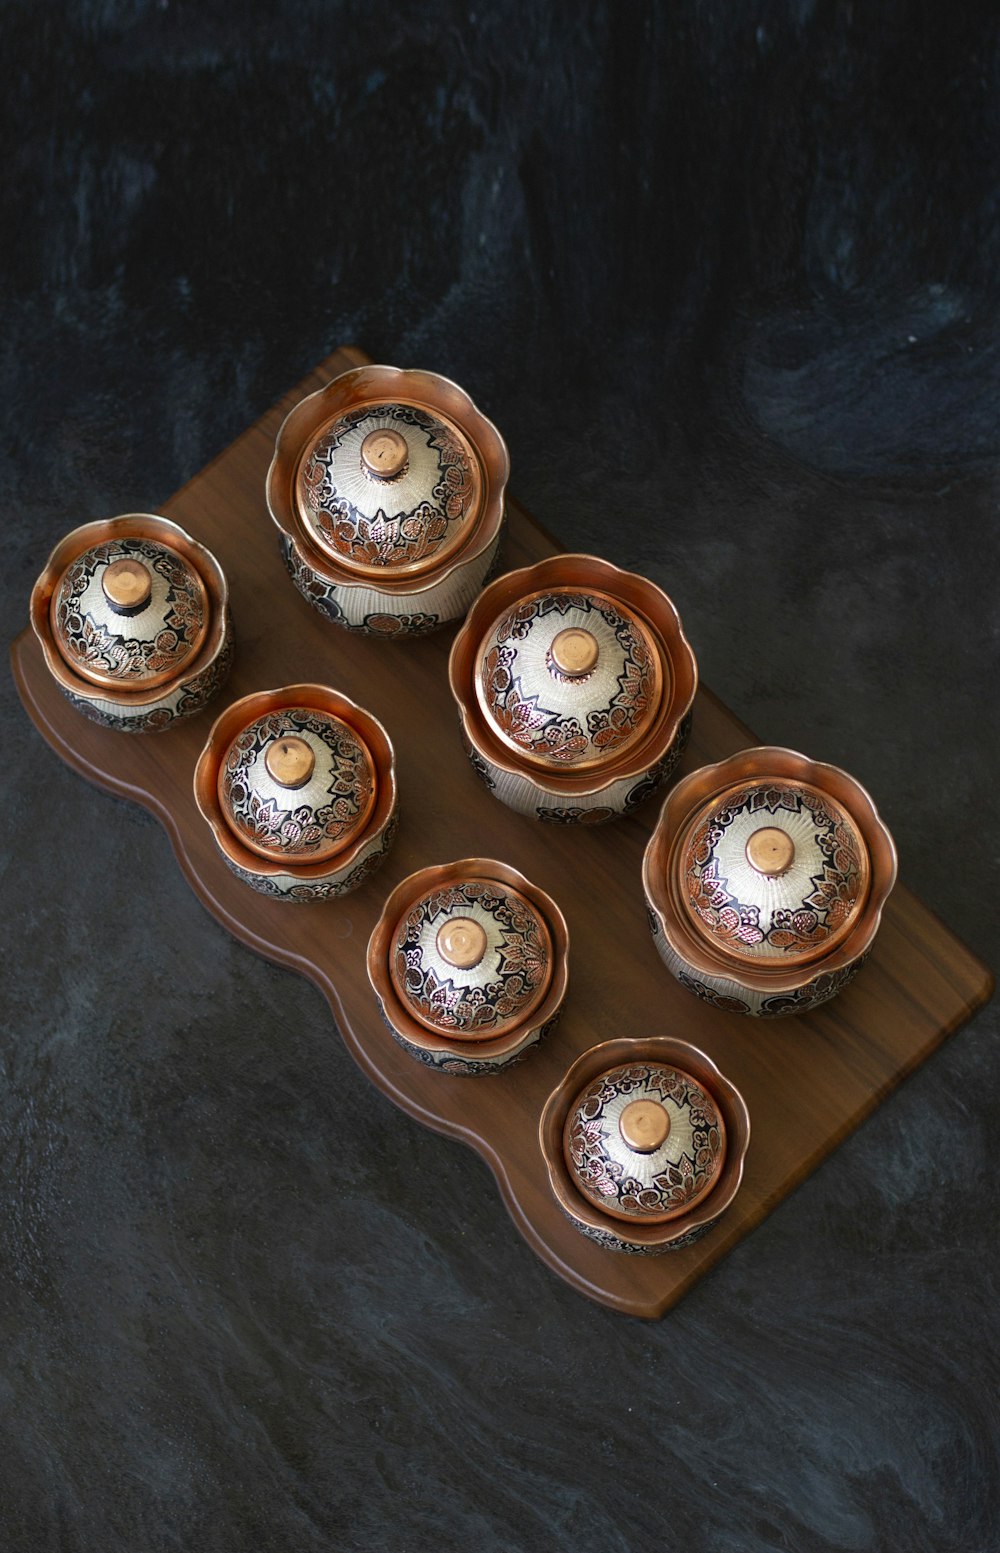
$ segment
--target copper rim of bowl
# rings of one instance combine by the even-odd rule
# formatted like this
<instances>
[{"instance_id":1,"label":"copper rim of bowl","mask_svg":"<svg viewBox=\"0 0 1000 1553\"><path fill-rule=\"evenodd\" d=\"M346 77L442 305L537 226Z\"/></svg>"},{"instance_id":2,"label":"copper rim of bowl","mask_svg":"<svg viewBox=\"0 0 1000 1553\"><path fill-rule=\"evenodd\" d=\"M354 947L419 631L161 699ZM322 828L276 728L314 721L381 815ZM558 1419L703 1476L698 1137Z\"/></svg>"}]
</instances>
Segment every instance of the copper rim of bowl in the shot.
<instances>
[{"instance_id":1,"label":"copper rim of bowl","mask_svg":"<svg viewBox=\"0 0 1000 1553\"><path fill-rule=\"evenodd\" d=\"M408 1043L428 1053L481 1059L498 1058L515 1051L532 1032L549 1022L559 1010L567 989L569 937L565 919L555 900L512 867L494 859L470 858L418 870L400 882L388 897L368 943L367 962L369 980L389 1023ZM552 943L552 969L545 995L523 1022L503 1035L453 1039L422 1024L404 1005L393 983L390 966L395 935L402 917L419 898L434 890L471 878L494 879L511 887L528 900L544 920Z\"/></svg>"},{"instance_id":2,"label":"copper rim of bowl","mask_svg":"<svg viewBox=\"0 0 1000 1553\"><path fill-rule=\"evenodd\" d=\"M30 601L30 621L51 674L64 689L79 699L115 703L137 712L160 704L166 696L198 678L217 656L225 641L228 609L228 587L224 573L212 553L172 520L154 514L134 513L89 523L72 530L55 546L33 588ZM131 538L143 539L163 544L184 557L200 577L208 598L208 628L196 653L178 674L138 690L119 689L112 684L98 684L73 672L57 646L51 623L51 601L67 567L82 554L100 543Z\"/></svg>"},{"instance_id":3,"label":"copper rim of bowl","mask_svg":"<svg viewBox=\"0 0 1000 1553\"><path fill-rule=\"evenodd\" d=\"M694 702L698 681L697 664L674 604L661 588L644 578L592 555L573 553L549 557L537 564L501 575L478 595L454 641L449 658L449 681L467 739L483 758L507 773L530 780L542 791L559 797L596 795L621 780L643 775L665 755ZM535 593L569 589L599 592L622 604L644 624L657 648L664 695L644 737L606 765L590 764L576 776L542 767L527 759L517 760L487 722L476 695L476 672L485 635L500 615L519 600Z\"/></svg>"},{"instance_id":4,"label":"copper rim of bowl","mask_svg":"<svg viewBox=\"0 0 1000 1553\"><path fill-rule=\"evenodd\" d=\"M758 745L694 772L681 780L668 794L643 856L643 883L646 899L671 947L679 957L706 975L737 981L752 990L772 994L799 989L819 973L833 973L856 960L871 945L897 874L897 856L894 843L867 790L844 770L782 747ZM869 872L866 898L850 929L831 949L789 962L768 965L714 951L692 922L681 897L675 864L694 820L728 788L770 777L795 781L829 794L852 818L868 855Z\"/></svg>"},{"instance_id":5,"label":"copper rim of bowl","mask_svg":"<svg viewBox=\"0 0 1000 1553\"><path fill-rule=\"evenodd\" d=\"M326 879L331 873L345 869L386 826L395 812L397 792L394 749L383 725L370 713L345 696L325 685L297 684L247 695L230 704L214 722L196 765L193 782L195 801L225 857L240 869L261 877L288 876L303 882ZM265 858L242 843L226 820L218 795L219 770L232 741L244 727L263 715L290 707L312 707L332 714L350 727L368 747L376 772L375 804L362 830L354 834L345 848L320 861L305 863Z\"/></svg>"},{"instance_id":6,"label":"copper rim of bowl","mask_svg":"<svg viewBox=\"0 0 1000 1553\"><path fill-rule=\"evenodd\" d=\"M622 1241L645 1247L664 1246L713 1221L730 1206L742 1180L750 1132L749 1112L741 1093L706 1054L690 1044L670 1037L618 1038L590 1048L573 1063L545 1103L539 1123L539 1141L553 1193L564 1212L583 1227L617 1235ZM698 1080L715 1101L724 1119L727 1155L712 1187L689 1212L649 1223L613 1216L591 1204L574 1183L563 1149L563 1132L567 1116L577 1097L593 1078L624 1063L658 1062L674 1066Z\"/></svg>"},{"instance_id":7,"label":"copper rim of bowl","mask_svg":"<svg viewBox=\"0 0 1000 1553\"><path fill-rule=\"evenodd\" d=\"M466 391L447 377L421 370L372 364L348 370L294 406L280 426L265 485L269 513L281 533L294 545L304 563L323 579L339 587L371 590L374 585L384 594L417 595L436 587L456 570L484 554L498 537L504 514L504 494L509 472L509 452L496 426L479 411ZM365 573L356 567L342 566L318 546L302 519L296 495L300 462L324 427L347 411L388 402L403 403L439 413L458 428L476 453L480 483L479 511L458 542L441 561L391 570L377 568Z\"/></svg>"}]
</instances>

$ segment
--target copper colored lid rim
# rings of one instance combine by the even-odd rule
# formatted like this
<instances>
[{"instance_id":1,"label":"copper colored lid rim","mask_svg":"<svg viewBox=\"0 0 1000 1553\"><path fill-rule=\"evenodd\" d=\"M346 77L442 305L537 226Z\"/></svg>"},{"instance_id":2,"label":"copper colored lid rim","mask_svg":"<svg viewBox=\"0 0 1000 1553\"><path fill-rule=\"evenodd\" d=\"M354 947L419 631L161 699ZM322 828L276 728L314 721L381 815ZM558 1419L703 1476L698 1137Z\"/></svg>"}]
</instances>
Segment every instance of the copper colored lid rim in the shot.
<instances>
[{"instance_id":1,"label":"copper colored lid rim","mask_svg":"<svg viewBox=\"0 0 1000 1553\"><path fill-rule=\"evenodd\" d=\"M567 1106L562 1134L564 1158L574 1190L602 1216L618 1224L662 1224L687 1217L713 1194L724 1168L728 1147L725 1117L713 1086L671 1061L638 1058L635 1063L617 1064L587 1080ZM620 1178L626 1186L631 1180L641 1190L634 1206L624 1207L617 1193L603 1191L582 1177L571 1156L574 1127L581 1103L592 1089L613 1079L619 1068L646 1067L652 1074L667 1067L686 1084L700 1091L715 1112L718 1147L711 1160L709 1172L694 1195L667 1208L638 1200L645 1195L658 1196L664 1190L660 1177L655 1175L645 1187L637 1174ZM643 1162L667 1144L671 1135L671 1121L662 1098L654 1100L639 1099L626 1104L615 1125L609 1117L607 1124L609 1131L603 1134L611 1166L625 1167L625 1161L616 1155L614 1133L618 1134L633 1170L641 1168ZM649 1113L648 1127L650 1140L646 1147L637 1147L626 1132L626 1117L641 1110ZM696 1170L695 1159L684 1146L677 1164L687 1156L690 1166ZM676 1191L681 1182L670 1182L669 1189ZM643 1126L637 1119L636 1132Z\"/></svg>"},{"instance_id":2,"label":"copper colored lid rim","mask_svg":"<svg viewBox=\"0 0 1000 1553\"><path fill-rule=\"evenodd\" d=\"M752 1129L746 1102L739 1090L703 1050L671 1037L609 1039L583 1052L566 1071L546 1099L539 1119L538 1138L553 1195L567 1217L586 1233L613 1234L639 1249L652 1251L670 1246L693 1231L712 1226L732 1204L742 1184ZM578 1095L598 1074L625 1063L666 1063L692 1075L711 1094L726 1128L727 1152L713 1190L694 1205L690 1211L667 1221L651 1222L631 1218L627 1223L603 1212L579 1192L562 1149L565 1121Z\"/></svg>"},{"instance_id":3,"label":"copper colored lid rim","mask_svg":"<svg viewBox=\"0 0 1000 1553\"><path fill-rule=\"evenodd\" d=\"M880 927L886 904L899 874L896 846L868 790L844 769L782 746L756 745L691 772L670 788L643 855L642 876L647 904L672 951L704 976L735 980L756 991L771 995L793 991L818 975L834 975L869 951ZM862 839L869 864L868 886L863 904L851 931L830 951L815 960L797 965L746 960L739 965L713 951L709 942L695 931L673 888L671 860L695 817L729 788L755 780L763 769L768 775L804 781L829 794L850 813Z\"/></svg>"},{"instance_id":4,"label":"copper colored lid rim","mask_svg":"<svg viewBox=\"0 0 1000 1553\"><path fill-rule=\"evenodd\" d=\"M612 771L618 763L635 759L639 750L649 741L671 697L674 674L660 633L638 608L610 592L607 588L568 580L532 590L498 611L480 633L473 653L473 693L476 707L489 734L520 765L520 774L560 779L581 779ZM506 733L500 725L497 709L491 704L483 682L485 659L497 629L515 609L558 595L577 595L606 604L632 624L650 656L652 684L649 703L630 739L607 753L570 763L535 752ZM556 683L584 686L589 683L600 659L597 641L589 630L573 627L558 631L547 652L548 666ZM558 660L555 647L562 642L567 650L566 669ZM580 707L580 717L593 708Z\"/></svg>"},{"instance_id":5,"label":"copper colored lid rim","mask_svg":"<svg viewBox=\"0 0 1000 1553\"><path fill-rule=\"evenodd\" d=\"M460 562L466 547L471 543L483 516L486 482L482 459L474 438L451 412L405 392L361 400L341 408L312 432L297 454L292 483L292 503L304 536L326 564L344 572L344 582L366 587L377 581L379 587L410 584L414 589L433 573L435 587L442 578L435 574ZM436 419L456 437L467 458L474 493L469 508L452 533L426 557L390 564L377 564L352 558L325 540L305 500L305 469L315 452L339 421L361 410L373 414L392 405L420 411ZM365 459L361 467L376 487L383 486L387 492L407 473L412 453L404 435L378 428L365 437L362 449L375 437L397 437L406 450L399 450L391 473L382 476Z\"/></svg>"},{"instance_id":6,"label":"copper colored lid rim","mask_svg":"<svg viewBox=\"0 0 1000 1553\"><path fill-rule=\"evenodd\" d=\"M393 990L407 1012L423 1029L448 1045L500 1040L526 1027L547 996L553 979L555 949L552 930L546 914L523 890L500 878L478 875L464 880L454 880L452 888L463 888L469 883L498 887L505 893L516 898L534 919L544 945L545 973L531 995L508 1016L489 1029L449 1028L425 1016L400 978L396 961L396 946L399 934L408 917L425 901L439 892L433 887L414 896L399 913L389 939L388 972ZM482 952L463 966L459 956L449 962L458 970L473 969L481 963L488 944L485 933L477 921L464 918L457 919L482 933ZM441 924L436 936L438 941L447 927L454 926L455 918ZM473 944L478 945L478 934L472 934Z\"/></svg>"},{"instance_id":7,"label":"copper colored lid rim","mask_svg":"<svg viewBox=\"0 0 1000 1553\"><path fill-rule=\"evenodd\" d=\"M466 740L479 755L509 775L528 780L542 793L564 803L582 796L595 797L628 780L638 781L654 770L673 745L691 714L699 683L697 662L675 605L663 589L647 578L587 553L565 552L500 575L482 590L456 634L449 657L449 682ZM576 773L526 767L499 739L481 710L475 688L481 643L490 625L521 598L535 592L567 587L579 589L596 588L620 599L645 621L655 641L661 665L668 671L659 711L647 734L614 763Z\"/></svg>"},{"instance_id":8,"label":"copper colored lid rim","mask_svg":"<svg viewBox=\"0 0 1000 1553\"><path fill-rule=\"evenodd\" d=\"M229 632L228 586L225 576L213 553L171 519L148 513L126 513L107 519L94 520L69 531L54 546L31 591L29 614L32 628L40 643L48 670L68 693L84 701L116 703L136 714L162 706L164 696L195 681L218 656ZM89 551L102 545L135 539L170 550L185 562L198 582L203 598L204 624L194 649L177 669L133 684L86 675L77 661L65 653L55 619L59 585L68 568Z\"/></svg>"},{"instance_id":9,"label":"copper colored lid rim","mask_svg":"<svg viewBox=\"0 0 1000 1553\"><path fill-rule=\"evenodd\" d=\"M332 869L346 869L387 830L397 812L398 802L395 749L383 725L373 714L331 687L315 683L300 683L244 696L231 703L216 718L196 762L193 783L196 804L223 854L235 867L264 878L292 878L305 884L328 879ZM273 859L252 851L226 821L217 789L222 760L239 731L267 713L309 705L334 716L350 727L370 755L375 773L375 803L363 828L352 836L344 848L329 860L301 862L291 858Z\"/></svg>"},{"instance_id":10,"label":"copper colored lid rim","mask_svg":"<svg viewBox=\"0 0 1000 1553\"><path fill-rule=\"evenodd\" d=\"M367 943L366 964L369 981L388 1024L404 1042L429 1055L446 1056L453 1054L473 1060L499 1060L515 1052L555 1018L565 999L568 982L569 935L566 920L557 903L544 891L507 864L491 858L468 858L422 868L402 880L388 896ZM533 907L549 932L551 973L543 1000L525 1023L500 1036L480 1039L449 1038L421 1023L400 996L390 970L400 923L415 902L435 889L447 888L470 877L491 877L521 894Z\"/></svg>"},{"instance_id":11,"label":"copper colored lid rim","mask_svg":"<svg viewBox=\"0 0 1000 1553\"><path fill-rule=\"evenodd\" d=\"M794 972L798 967L814 964L834 952L851 935L863 914L871 886L871 861L867 841L849 809L839 798L804 777L765 773L728 784L696 808L683 825L670 851L668 887L699 940L706 944L730 974L738 977L748 968L765 973ZM859 864L857 893L844 918L818 941L790 948L781 954L759 955L731 946L696 910L682 877L695 833L715 811L725 808L727 800L751 791L770 788L800 791L816 797L838 823L842 823L857 847ZM768 825L765 811L761 826L747 839L746 860L761 879L780 880L794 863L797 849L783 830ZM769 850L768 837L774 829L779 840L777 866L757 867L750 855L751 843L758 842L761 855ZM788 910L805 910L805 902Z\"/></svg>"}]
</instances>

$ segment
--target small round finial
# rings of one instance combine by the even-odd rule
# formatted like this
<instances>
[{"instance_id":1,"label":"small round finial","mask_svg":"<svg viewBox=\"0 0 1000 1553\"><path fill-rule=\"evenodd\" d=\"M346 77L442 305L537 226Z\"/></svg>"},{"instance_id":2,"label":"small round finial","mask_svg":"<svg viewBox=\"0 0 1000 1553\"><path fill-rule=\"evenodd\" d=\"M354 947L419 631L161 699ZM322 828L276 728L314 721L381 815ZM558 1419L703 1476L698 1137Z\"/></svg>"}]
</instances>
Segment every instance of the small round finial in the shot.
<instances>
[{"instance_id":1,"label":"small round finial","mask_svg":"<svg viewBox=\"0 0 1000 1553\"><path fill-rule=\"evenodd\" d=\"M264 756L264 762L267 772L278 785L287 789L296 789L305 785L312 775L315 765L315 754L309 743L303 738L293 735L287 735L275 739L268 747Z\"/></svg>"},{"instance_id":2,"label":"small round finial","mask_svg":"<svg viewBox=\"0 0 1000 1553\"><path fill-rule=\"evenodd\" d=\"M652 1153L662 1146L670 1132L670 1117L665 1107L653 1100L641 1099L632 1102L623 1109L619 1118L619 1128L622 1138L630 1150L640 1153Z\"/></svg>"},{"instance_id":3,"label":"small round finial","mask_svg":"<svg viewBox=\"0 0 1000 1553\"><path fill-rule=\"evenodd\" d=\"M748 862L760 874L766 877L777 877L785 873L791 865L795 856L795 843L785 831L777 827L764 827L753 832L747 841L745 851Z\"/></svg>"},{"instance_id":4,"label":"small round finial","mask_svg":"<svg viewBox=\"0 0 1000 1553\"><path fill-rule=\"evenodd\" d=\"M436 937L437 950L443 960L455 969L468 970L479 964L485 954L488 942L486 932L479 922L471 918L455 918L443 924Z\"/></svg>"},{"instance_id":5,"label":"small round finial","mask_svg":"<svg viewBox=\"0 0 1000 1553\"><path fill-rule=\"evenodd\" d=\"M559 632L552 641L550 649L551 664L559 674L569 678L579 678L590 674L596 666L599 656L599 643L590 631L576 627L569 627Z\"/></svg>"},{"instance_id":6,"label":"small round finial","mask_svg":"<svg viewBox=\"0 0 1000 1553\"><path fill-rule=\"evenodd\" d=\"M116 613L127 614L136 613L148 604L152 590L152 578L149 569L141 562L133 558L125 557L112 562L105 570L102 577L102 589L109 604Z\"/></svg>"},{"instance_id":7,"label":"small round finial","mask_svg":"<svg viewBox=\"0 0 1000 1553\"><path fill-rule=\"evenodd\" d=\"M405 471L409 460L409 450L405 438L397 431L390 428L381 428L372 431L363 440L360 451L363 467L369 475L381 480L392 480Z\"/></svg>"}]
</instances>

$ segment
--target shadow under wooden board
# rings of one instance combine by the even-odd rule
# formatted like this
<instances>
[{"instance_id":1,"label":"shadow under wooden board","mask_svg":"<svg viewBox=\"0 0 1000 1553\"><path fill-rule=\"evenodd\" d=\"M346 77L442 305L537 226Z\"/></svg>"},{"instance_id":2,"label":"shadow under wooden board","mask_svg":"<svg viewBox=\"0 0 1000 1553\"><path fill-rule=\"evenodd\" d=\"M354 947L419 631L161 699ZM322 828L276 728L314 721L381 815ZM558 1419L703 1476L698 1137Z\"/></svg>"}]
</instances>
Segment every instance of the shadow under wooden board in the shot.
<instances>
[{"instance_id":1,"label":"shadow under wooden board","mask_svg":"<svg viewBox=\"0 0 1000 1553\"><path fill-rule=\"evenodd\" d=\"M410 1116L475 1148L490 1164L515 1224L540 1257L579 1292L614 1309L645 1318L658 1318L826 1156L892 1089L991 996L992 975L909 891L896 887L868 967L841 996L811 1014L772 1022L753 1021L703 1005L666 974L648 931L640 881L641 856L659 807L655 800L625 821L599 828L545 826L518 816L493 799L464 758L445 670L452 633L390 643L346 634L308 606L287 578L264 499L264 481L280 419L299 398L367 357L353 349L338 350L172 498L162 510L215 552L230 582L238 651L231 681L212 708L163 732L131 736L100 728L76 713L47 674L39 646L28 629L12 645L14 675L25 706L43 737L69 765L102 788L143 804L163 822L194 892L220 922L254 951L311 977L326 994L344 1041L371 1081ZM536 1136L545 1098L580 1052L609 1038L663 1033L686 1039L705 1050L745 1094L753 1132L744 1183L731 1209L710 1234L690 1248L653 1257L632 1257L595 1246L569 1225L551 1197ZM355 893L339 901L307 905L281 903L257 894L229 873L193 803L192 770L213 719L227 702L252 691L303 681L329 682L381 718L397 748L402 819L398 840L383 867ZM470 1078L442 1075L414 1062L384 1028L367 980L364 951L384 898L400 879L421 866L472 856L498 857L524 873L558 900L570 930L570 987L563 1019L527 1060L502 1074ZM705 688L700 690L682 773L757 742L745 727ZM521 567L561 548L512 501L502 565Z\"/></svg>"}]
</instances>

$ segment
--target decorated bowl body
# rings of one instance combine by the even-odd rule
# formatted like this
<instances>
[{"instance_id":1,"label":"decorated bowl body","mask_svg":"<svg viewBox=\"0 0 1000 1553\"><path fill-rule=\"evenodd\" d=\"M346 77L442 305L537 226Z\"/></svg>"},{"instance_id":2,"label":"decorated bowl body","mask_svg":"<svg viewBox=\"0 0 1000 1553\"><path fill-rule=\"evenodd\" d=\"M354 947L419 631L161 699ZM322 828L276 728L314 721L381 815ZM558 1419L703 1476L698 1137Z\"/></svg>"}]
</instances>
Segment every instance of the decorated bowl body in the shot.
<instances>
[{"instance_id":1,"label":"decorated bowl body","mask_svg":"<svg viewBox=\"0 0 1000 1553\"><path fill-rule=\"evenodd\" d=\"M387 899L368 945L367 972L384 1021L396 1041L417 1060L444 1073L468 1076L497 1073L520 1059L554 1026L564 1004L568 979L568 930L561 910L549 896L515 870L498 860L475 858L422 869L402 881ZM508 976L475 990L484 995L472 1016L436 1021L425 994L428 979L423 964L420 977L400 978L394 971L401 931L409 922L414 942L424 921L433 929L442 912L458 912L463 921L477 915L486 922L481 906L484 885L496 885L485 905L495 911L496 897L508 895L521 902L541 930L542 947L536 934L526 935L519 920L506 919L504 972L513 970L520 992L511 997ZM438 983L449 972L438 966ZM451 983L444 982L446 994L452 992ZM544 978L537 973L544 960Z\"/></svg>"},{"instance_id":2,"label":"decorated bowl body","mask_svg":"<svg viewBox=\"0 0 1000 1553\"><path fill-rule=\"evenodd\" d=\"M670 972L697 997L721 1009L763 1018L804 1012L826 1002L852 981L869 955L898 868L894 844L868 793L843 770L779 747L759 747L689 774L669 793L643 858L643 886L654 943ZM750 867L755 842L783 852L773 872L759 859Z\"/></svg>"},{"instance_id":3,"label":"decorated bowl body","mask_svg":"<svg viewBox=\"0 0 1000 1553\"><path fill-rule=\"evenodd\" d=\"M201 712L226 681L233 661L233 633L226 578L214 556L174 522L153 514L128 514L79 526L56 545L31 594L30 618L51 675L75 708L95 723L123 732L163 730L180 718ZM154 572L155 587L149 604L123 611L120 620L111 618L112 631L99 616L101 578L108 570L108 558L133 556ZM181 571L197 583L202 612L192 650L182 658L176 647L191 623L181 617L186 601L175 598L174 580ZM144 683L94 672L88 665L120 665L123 655L160 672L143 675ZM178 568L172 576L160 576L157 569ZM159 603L162 613L149 625Z\"/></svg>"},{"instance_id":4,"label":"decorated bowl body","mask_svg":"<svg viewBox=\"0 0 1000 1553\"><path fill-rule=\"evenodd\" d=\"M355 889L378 868L392 845L398 822L398 803L393 746L380 722L345 696L324 685L304 684L249 695L231 704L214 723L195 770L194 789L196 802L232 872L255 890L282 901L311 902L337 898ZM301 724L303 709L326 714L345 725L370 758L373 792L360 822L352 828L344 846L318 861L301 861L301 853L292 852L285 858L264 855L234 829L232 818L223 801L223 767L235 741L248 730L277 721L277 715L293 710ZM272 829L276 835L297 833L302 825L292 796L287 813L276 812ZM263 745L250 751L255 758L263 752Z\"/></svg>"},{"instance_id":5,"label":"decorated bowl body","mask_svg":"<svg viewBox=\"0 0 1000 1553\"><path fill-rule=\"evenodd\" d=\"M349 630L384 637L426 634L463 617L495 563L501 535L510 456L499 432L458 385L434 373L374 365L349 370L295 406L281 426L267 480L267 499L288 571L304 597L330 619ZM411 455L400 473L385 479L371 471L365 441L391 449L394 439Z\"/></svg>"},{"instance_id":6,"label":"decorated bowl body","mask_svg":"<svg viewBox=\"0 0 1000 1553\"><path fill-rule=\"evenodd\" d=\"M591 555L555 555L534 566L500 576L480 594L455 640L449 660L450 685L459 711L462 740L473 769L497 798L523 815L553 824L599 824L629 813L670 779L687 742L697 684L697 666L674 605L658 586ZM594 656L578 673L564 673L557 655L562 641L574 649L581 640ZM587 703L583 711L569 710L566 684L576 680Z\"/></svg>"},{"instance_id":7,"label":"decorated bowl body","mask_svg":"<svg viewBox=\"0 0 1000 1553\"><path fill-rule=\"evenodd\" d=\"M552 1191L562 1211L578 1231L608 1250L648 1256L687 1247L707 1233L731 1204L741 1183L750 1133L750 1118L742 1095L703 1052L685 1042L668 1037L611 1040L589 1049L572 1065L545 1104L539 1124L539 1140ZM718 1109L726 1142L724 1160L711 1188L695 1200L690 1210L656 1220L629 1219L603 1211L582 1192L569 1165L564 1141L567 1121L583 1092L599 1077L619 1069L625 1076L645 1074L650 1064L667 1066L693 1078Z\"/></svg>"}]
</instances>

